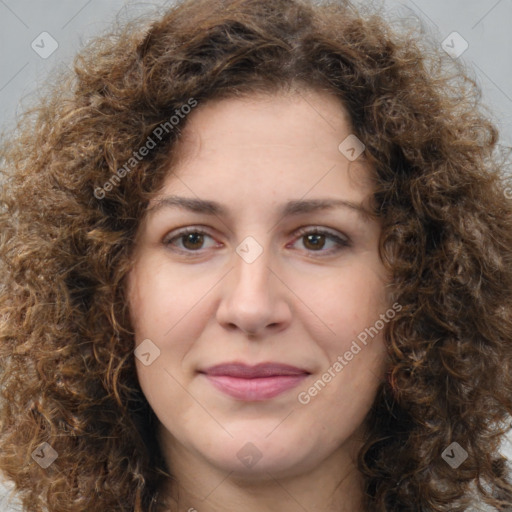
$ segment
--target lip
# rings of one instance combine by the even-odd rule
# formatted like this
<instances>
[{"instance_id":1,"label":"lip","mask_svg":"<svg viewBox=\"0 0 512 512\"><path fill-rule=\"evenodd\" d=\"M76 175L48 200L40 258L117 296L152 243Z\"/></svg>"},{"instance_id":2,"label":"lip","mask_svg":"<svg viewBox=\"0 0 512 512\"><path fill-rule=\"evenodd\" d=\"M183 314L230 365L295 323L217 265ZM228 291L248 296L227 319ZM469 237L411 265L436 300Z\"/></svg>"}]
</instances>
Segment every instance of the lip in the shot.
<instances>
[{"instance_id":1,"label":"lip","mask_svg":"<svg viewBox=\"0 0 512 512\"><path fill-rule=\"evenodd\" d=\"M231 362L213 366L199 372L205 376L211 384L219 390L235 399L246 401L260 401L270 399L283 393L295 387L311 374L307 370L286 364L276 363L262 363L252 366L236 362Z\"/></svg>"}]
</instances>

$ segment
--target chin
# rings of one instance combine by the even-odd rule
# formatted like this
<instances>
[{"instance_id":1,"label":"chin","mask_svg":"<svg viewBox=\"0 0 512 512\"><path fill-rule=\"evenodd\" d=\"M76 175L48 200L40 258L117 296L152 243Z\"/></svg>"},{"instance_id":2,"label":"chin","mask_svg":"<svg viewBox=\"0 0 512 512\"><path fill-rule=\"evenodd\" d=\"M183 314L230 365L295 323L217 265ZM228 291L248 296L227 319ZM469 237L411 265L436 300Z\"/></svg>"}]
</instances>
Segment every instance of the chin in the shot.
<instances>
[{"instance_id":1,"label":"chin","mask_svg":"<svg viewBox=\"0 0 512 512\"><path fill-rule=\"evenodd\" d=\"M283 478L302 473L313 467L318 461L312 460L319 455L318 449L311 454L306 453L308 448L303 441L285 433L281 435L271 435L265 439L268 433L266 429L264 434L257 436L236 436L228 442L215 444L215 449L202 454L211 463L223 471L230 472L238 478L254 480L269 480L270 474L274 478Z\"/></svg>"}]
</instances>

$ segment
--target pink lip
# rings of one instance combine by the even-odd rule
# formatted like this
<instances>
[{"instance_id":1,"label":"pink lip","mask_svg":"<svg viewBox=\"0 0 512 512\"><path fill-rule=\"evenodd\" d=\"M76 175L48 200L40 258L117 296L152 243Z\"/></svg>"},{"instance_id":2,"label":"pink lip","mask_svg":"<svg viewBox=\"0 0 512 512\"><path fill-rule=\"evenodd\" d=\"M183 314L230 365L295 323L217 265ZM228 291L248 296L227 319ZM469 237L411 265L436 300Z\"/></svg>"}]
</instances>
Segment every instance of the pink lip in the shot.
<instances>
[{"instance_id":1,"label":"pink lip","mask_svg":"<svg viewBox=\"0 0 512 512\"><path fill-rule=\"evenodd\" d=\"M260 401L272 398L298 385L303 379L307 377L310 373L303 369L278 363L261 363L255 366L249 366L242 363L228 363L211 367L201 372L217 389L234 398L246 401Z\"/></svg>"}]
</instances>

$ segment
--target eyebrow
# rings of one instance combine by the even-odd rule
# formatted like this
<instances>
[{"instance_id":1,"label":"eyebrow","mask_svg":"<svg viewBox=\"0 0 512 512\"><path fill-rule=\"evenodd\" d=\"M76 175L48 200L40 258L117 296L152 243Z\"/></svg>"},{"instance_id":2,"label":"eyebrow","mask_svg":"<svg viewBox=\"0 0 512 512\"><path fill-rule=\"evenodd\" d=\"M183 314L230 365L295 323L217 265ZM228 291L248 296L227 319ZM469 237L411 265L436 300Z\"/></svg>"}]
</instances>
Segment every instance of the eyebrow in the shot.
<instances>
[{"instance_id":1,"label":"eyebrow","mask_svg":"<svg viewBox=\"0 0 512 512\"><path fill-rule=\"evenodd\" d=\"M366 222L370 220L371 214L362 204L342 199L311 199L309 200L290 200L281 207L280 216L287 217L316 212L321 211L331 210L337 207L342 207L350 209L354 211ZM154 205L148 208L147 212L153 214L158 211L165 208L181 208L195 213L219 216L227 216L229 212L224 206L215 201L171 195L155 201Z\"/></svg>"}]
</instances>

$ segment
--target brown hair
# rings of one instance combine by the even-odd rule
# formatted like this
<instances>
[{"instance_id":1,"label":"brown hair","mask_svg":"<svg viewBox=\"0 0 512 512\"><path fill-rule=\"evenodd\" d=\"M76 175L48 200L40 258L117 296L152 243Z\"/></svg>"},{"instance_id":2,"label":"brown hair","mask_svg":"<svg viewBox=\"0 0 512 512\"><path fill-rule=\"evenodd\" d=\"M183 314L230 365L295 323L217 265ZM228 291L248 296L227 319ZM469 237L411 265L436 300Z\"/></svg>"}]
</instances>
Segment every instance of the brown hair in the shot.
<instances>
[{"instance_id":1,"label":"brown hair","mask_svg":"<svg viewBox=\"0 0 512 512\"><path fill-rule=\"evenodd\" d=\"M358 461L365 483L368 511L462 511L478 497L498 510L512 505L512 489L505 460L498 452L512 409L512 203L504 196L505 172L496 150L498 133L479 106L479 90L463 69L412 31L395 30L377 13L361 13L344 1L316 4L299 0L189 0L169 9L149 27L133 21L114 33L96 39L75 58L74 74L67 76L34 111L26 114L15 134L3 143L1 169L6 181L0 195L0 265L3 281L0 298L0 362L2 391L0 468L16 485L26 510L51 512L104 510L135 511L157 510L157 491L169 476L154 434L155 418L137 382L133 352L134 335L125 298L124 278L129 270L135 234L149 200L162 183L185 119L165 132L145 158L125 165L157 129L193 98L199 105L218 98L301 87L323 90L339 97L351 115L353 133L367 146L364 157L373 168L375 212L383 221L379 252L391 274L394 299L404 307L386 327L385 335L390 357L389 379L382 383L366 420L367 436ZM59 454L48 468L41 468L30 455L45 441ZM453 441L465 449L469 457L455 470L441 456Z\"/></svg>"}]
</instances>

